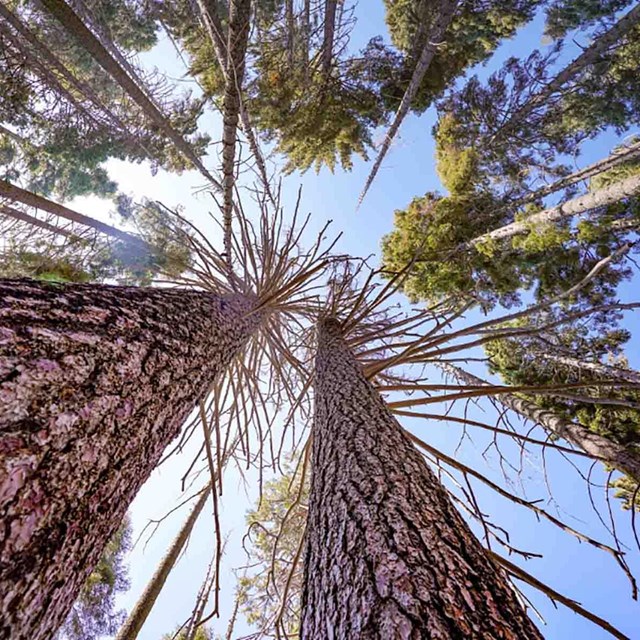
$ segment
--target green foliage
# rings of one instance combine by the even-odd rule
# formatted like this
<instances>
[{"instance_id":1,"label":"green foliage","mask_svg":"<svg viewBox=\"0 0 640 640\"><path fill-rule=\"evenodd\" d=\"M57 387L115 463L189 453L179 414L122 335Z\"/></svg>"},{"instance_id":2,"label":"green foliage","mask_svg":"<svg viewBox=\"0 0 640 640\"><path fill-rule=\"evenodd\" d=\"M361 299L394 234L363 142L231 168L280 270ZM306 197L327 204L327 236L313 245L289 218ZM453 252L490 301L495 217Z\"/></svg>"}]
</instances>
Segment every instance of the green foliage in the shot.
<instances>
[{"instance_id":1,"label":"green foliage","mask_svg":"<svg viewBox=\"0 0 640 640\"><path fill-rule=\"evenodd\" d=\"M616 13L629 5L632 0L555 0L547 4L546 11L547 16L545 28L545 34L553 38L562 38L570 31L577 28L583 29L590 26L595 22L604 18L610 18Z\"/></svg>"},{"instance_id":2,"label":"green foliage","mask_svg":"<svg viewBox=\"0 0 640 640\"><path fill-rule=\"evenodd\" d=\"M75 603L58 636L59 640L97 640L106 635L115 635L127 612L115 610L115 597L118 592L125 591L129 586L124 558L131 546L131 524L127 516L105 548L97 565L86 580Z\"/></svg>"},{"instance_id":3,"label":"green foliage","mask_svg":"<svg viewBox=\"0 0 640 640\"><path fill-rule=\"evenodd\" d=\"M458 77L468 68L488 58L502 40L511 37L520 26L531 20L541 0L509 0L505 2L476 0L461 4L444 40L427 72L412 106L416 112L423 112ZM391 109L396 108L409 82L419 54L425 43L439 3L430 3L419 0L385 0L385 17L393 44L407 56L403 72L390 80L385 89L387 106Z\"/></svg>"},{"instance_id":4,"label":"green foliage","mask_svg":"<svg viewBox=\"0 0 640 640\"><path fill-rule=\"evenodd\" d=\"M300 491L299 481L294 480L292 469L288 468L283 476L265 483L262 502L246 516L251 533L251 571L239 580L238 592L240 603L249 623L263 629L264 637L280 637L273 626L276 615L280 609L283 590L288 579L292 563L298 550L305 527L309 487L306 483ZM301 559L291 577L288 596L283 608L282 626L291 639L299 637L300 595L302 587L302 564Z\"/></svg>"}]
</instances>

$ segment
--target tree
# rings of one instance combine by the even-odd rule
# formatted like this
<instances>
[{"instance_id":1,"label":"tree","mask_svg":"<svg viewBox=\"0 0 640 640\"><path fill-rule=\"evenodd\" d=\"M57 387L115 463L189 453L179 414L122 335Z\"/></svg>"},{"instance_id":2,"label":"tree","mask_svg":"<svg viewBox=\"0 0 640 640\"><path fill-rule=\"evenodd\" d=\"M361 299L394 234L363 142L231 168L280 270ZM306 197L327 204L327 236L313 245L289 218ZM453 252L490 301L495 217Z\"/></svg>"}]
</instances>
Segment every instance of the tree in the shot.
<instances>
[{"instance_id":1,"label":"tree","mask_svg":"<svg viewBox=\"0 0 640 640\"><path fill-rule=\"evenodd\" d=\"M318 638L359 636L390 637L401 629L404 636L455 637L497 637L510 633L515 637L540 638L540 634L524 612L510 584L477 541L452 504L442 486L387 409L342 340L340 323L330 318L319 324L311 488L307 534L301 632L301 638Z\"/></svg>"},{"instance_id":2,"label":"tree","mask_svg":"<svg viewBox=\"0 0 640 640\"><path fill-rule=\"evenodd\" d=\"M127 569L124 565L124 557L130 548L131 524L126 516L114 535L107 544L98 563L82 586L80 593L63 625L59 636L60 640L99 640L103 635L114 635L125 611L115 611L115 593L128 589Z\"/></svg>"},{"instance_id":3,"label":"tree","mask_svg":"<svg viewBox=\"0 0 640 640\"><path fill-rule=\"evenodd\" d=\"M1 386L3 402L0 420L5 461L0 512L10 531L0 550L1 633L13 637L49 638L63 620L108 539L112 536L134 496L157 462L164 448L177 434L189 411L245 344L261 322L261 313L253 313L256 301L239 295L224 296L186 290L117 288L94 285L54 285L24 281L3 281L2 366L6 373Z\"/></svg>"}]
</instances>

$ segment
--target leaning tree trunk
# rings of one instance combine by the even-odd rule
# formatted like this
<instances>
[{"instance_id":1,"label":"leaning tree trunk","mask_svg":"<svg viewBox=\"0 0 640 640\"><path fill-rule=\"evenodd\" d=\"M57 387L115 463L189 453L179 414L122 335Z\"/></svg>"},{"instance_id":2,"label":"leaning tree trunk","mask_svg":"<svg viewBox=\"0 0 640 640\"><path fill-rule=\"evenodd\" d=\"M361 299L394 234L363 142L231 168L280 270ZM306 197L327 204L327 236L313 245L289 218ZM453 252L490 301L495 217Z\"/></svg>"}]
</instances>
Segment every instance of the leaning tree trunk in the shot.
<instances>
[{"instance_id":1,"label":"leaning tree trunk","mask_svg":"<svg viewBox=\"0 0 640 640\"><path fill-rule=\"evenodd\" d=\"M306 640L332 638L410 638L439 639L464 638L541 639L541 635L526 615L511 585L487 554L451 502L445 490L369 382L343 340L339 323L331 318L320 323L315 386L316 405L313 432L313 461L302 604L301 639Z\"/></svg>"},{"instance_id":2,"label":"leaning tree trunk","mask_svg":"<svg viewBox=\"0 0 640 640\"><path fill-rule=\"evenodd\" d=\"M460 249L475 247L489 241L502 241L529 232L539 226L556 223L601 207L610 205L622 200L640 193L640 174L637 174L591 193L582 195L559 205L554 206L529 216L522 220L511 223L483 234L459 246Z\"/></svg>"},{"instance_id":3,"label":"leaning tree trunk","mask_svg":"<svg viewBox=\"0 0 640 640\"><path fill-rule=\"evenodd\" d=\"M377 174L388 151L403 121L407 114L425 76L437 52L439 46L443 42L445 34L455 15L459 0L441 0L438 14L428 34L422 51L414 69L411 79L403 96L392 123L386 133L383 141L378 150L374 164L368 176L358 200L358 207L362 203Z\"/></svg>"},{"instance_id":4,"label":"leaning tree trunk","mask_svg":"<svg viewBox=\"0 0 640 640\"><path fill-rule=\"evenodd\" d=\"M60 285L11 280L0 282L0 517L3 527L0 536L0 639L49 640L63 621L80 588L140 488L198 400L244 346L261 321L252 298L174 289L143 289L94 285Z\"/></svg>"},{"instance_id":5,"label":"leaning tree trunk","mask_svg":"<svg viewBox=\"0 0 640 640\"><path fill-rule=\"evenodd\" d=\"M155 603L193 530L194 526L206 504L211 491L210 483L202 492L195 505L187 517L147 585L143 593L137 601L117 635L115 640L135 640L147 619Z\"/></svg>"},{"instance_id":6,"label":"leaning tree trunk","mask_svg":"<svg viewBox=\"0 0 640 640\"><path fill-rule=\"evenodd\" d=\"M511 393L504 393L495 397L504 407L537 424L553 435L563 438L586 453L602 461L619 471L630 476L635 481L640 483L640 453L613 441L579 424L570 421L549 410L541 408L533 402ZM444 371L450 373L460 380L470 385L484 386L489 384L484 380L448 363L442 363L437 365Z\"/></svg>"},{"instance_id":7,"label":"leaning tree trunk","mask_svg":"<svg viewBox=\"0 0 640 640\"><path fill-rule=\"evenodd\" d=\"M536 358L540 358L544 360L568 367L576 371L599 376L604 379L614 379L640 385L640 371L627 368L608 365L597 362L590 362L567 356L553 354L545 351L536 351Z\"/></svg>"}]
</instances>

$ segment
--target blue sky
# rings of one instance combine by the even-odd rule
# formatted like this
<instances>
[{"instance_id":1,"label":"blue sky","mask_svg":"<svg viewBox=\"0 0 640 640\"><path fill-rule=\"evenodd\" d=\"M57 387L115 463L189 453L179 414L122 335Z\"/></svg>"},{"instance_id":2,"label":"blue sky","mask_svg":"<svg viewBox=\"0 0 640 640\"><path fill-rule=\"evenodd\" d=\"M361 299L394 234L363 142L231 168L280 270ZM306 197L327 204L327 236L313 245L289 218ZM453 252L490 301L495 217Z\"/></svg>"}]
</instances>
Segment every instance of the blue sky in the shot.
<instances>
[{"instance_id":1,"label":"blue sky","mask_svg":"<svg viewBox=\"0 0 640 640\"><path fill-rule=\"evenodd\" d=\"M361 209L356 213L356 201L372 163L356 159L352 172L294 174L283 181L284 207L292 209L300 184L303 188L303 212L313 212L311 233L332 218L334 232L344 232L337 250L359 256L379 253L380 238L392 229L394 210L404 208L413 197L441 188L435 171L434 144L430 133L436 117L432 108L420 117L409 115ZM640 637L640 611L638 603L630 600L628 583L609 556L557 530L554 526L537 522L533 514L517 509L484 488L477 488L485 509L512 533L514 546L544 553L544 558L528 562L525 569L621 628L632 637ZM188 549L172 574L139 639L157 640L187 618L210 558L213 540L213 524L210 509L202 515ZM203 182L194 172L176 176L161 172L153 178L147 167L112 162L109 167L125 192L152 197L171 207L182 203L188 216L215 235L205 213L211 202L206 195L193 193ZM218 633L224 632L233 597L234 578L231 570L246 561L239 543L244 531L244 513L256 495L255 485L243 486L238 473L232 470L225 480L222 518L227 545L222 583L222 617L210 626ZM557 504L543 504L550 512L599 539L608 540L606 529L593 513L584 483L577 474L569 472L557 454L550 452L545 465ZM137 534L149 519L158 518L175 506L180 497L179 480L193 452L172 458L151 476L130 509ZM184 508L164 522L145 548L141 542L131 554L131 590L118 600L121 606L128 607L136 600L187 512ZM572 637L596 640L610 636L560 605L557 611L544 596L525 590L548 621L542 632L550 640ZM483 77L497 68L510 55L525 55L541 44L542 19L537 19L510 41L503 44L488 65L476 70ZM385 32L382 2L366 1L357 8L358 22L351 45L354 49L363 46L370 37ZM510 490L518 490L503 480L495 454L486 460L481 456L488 437L475 434L473 443L465 441L456 454L464 462L478 468ZM434 445L448 452L454 452L461 432L458 425L412 421L406 425ZM543 477L543 462L534 455L524 461L523 484L529 499L545 498L548 494ZM178 78L183 71L166 41L143 59L146 64L155 65ZM578 163L583 165L608 154L615 138L609 134L588 145ZM629 561L639 574L638 553L632 550L627 516L614 503L612 512L622 539L630 544ZM105 216L108 206L91 197L73 203L85 214ZM499 419L496 411L485 401L481 406L470 408L470 417L489 422ZM219 140L219 119L215 113L203 117L203 129ZM638 342L632 341L628 355L632 365L640 369ZM629 297L638 291L638 279L624 287L623 295ZM217 167L217 157L212 152L207 166ZM627 325L637 329L637 319L627 318ZM606 510L601 493L594 498ZM597 468L595 477L605 478ZM505 442L506 451L514 447Z\"/></svg>"}]
</instances>

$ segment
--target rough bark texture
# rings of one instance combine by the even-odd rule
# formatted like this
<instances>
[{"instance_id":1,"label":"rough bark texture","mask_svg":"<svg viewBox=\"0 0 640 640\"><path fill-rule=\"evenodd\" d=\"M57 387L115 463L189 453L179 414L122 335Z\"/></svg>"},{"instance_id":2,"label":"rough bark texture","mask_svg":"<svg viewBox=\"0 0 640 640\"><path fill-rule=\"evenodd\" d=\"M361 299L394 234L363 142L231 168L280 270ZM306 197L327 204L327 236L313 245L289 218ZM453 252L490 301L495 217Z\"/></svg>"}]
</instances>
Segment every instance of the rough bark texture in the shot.
<instances>
[{"instance_id":1,"label":"rough bark texture","mask_svg":"<svg viewBox=\"0 0 640 640\"><path fill-rule=\"evenodd\" d=\"M568 367L576 370L590 373L599 376L603 379L613 379L630 382L634 384L640 384L640 372L636 370L608 365L597 362L584 361L571 357L549 353L545 351L536 352L536 357Z\"/></svg>"},{"instance_id":2,"label":"rough bark texture","mask_svg":"<svg viewBox=\"0 0 640 640\"><path fill-rule=\"evenodd\" d=\"M406 436L345 345L337 321L328 319L319 326L319 345L316 363L316 405L313 432L313 470L307 533L301 633L302 640L344 639L519 639L540 639L540 634L524 612L504 574L495 566L454 507L442 485Z\"/></svg>"},{"instance_id":3,"label":"rough bark texture","mask_svg":"<svg viewBox=\"0 0 640 640\"><path fill-rule=\"evenodd\" d=\"M588 193L568 201L558 206L551 207L533 215L528 216L525 220L514 222L479 236L462 246L464 248L472 247L488 241L500 241L528 232L536 226L554 223L591 210L617 202L640 192L640 175L635 175L592 193Z\"/></svg>"},{"instance_id":4,"label":"rough bark texture","mask_svg":"<svg viewBox=\"0 0 640 640\"><path fill-rule=\"evenodd\" d=\"M135 640L149 615L171 571L175 565L210 495L211 485L209 485L202 493L180 529L142 594L129 614L125 622L116 636L116 640Z\"/></svg>"},{"instance_id":5,"label":"rough bark texture","mask_svg":"<svg viewBox=\"0 0 640 640\"><path fill-rule=\"evenodd\" d=\"M89 285L57 285L28 281L0 281L0 523L0 639L50 640L65 617L82 584L140 488L194 406L259 325L260 315L252 312L255 302L247 298L173 289L143 289Z\"/></svg>"},{"instance_id":6,"label":"rough bark texture","mask_svg":"<svg viewBox=\"0 0 640 640\"><path fill-rule=\"evenodd\" d=\"M358 206L361 204L375 178L380 167L402 122L408 113L414 98L427 71L431 64L439 46L443 41L445 33L452 21L458 4L458 0L441 0L439 15L428 35L425 45L418 60L409 84L403 96L393 121L387 132L381 145L358 202Z\"/></svg>"},{"instance_id":7,"label":"rough bark texture","mask_svg":"<svg viewBox=\"0 0 640 640\"><path fill-rule=\"evenodd\" d=\"M619 444L581 425L567 420L550 410L541 408L533 402L520 397L514 394L500 394L495 397L501 404L529 420L541 426L549 432L570 442L585 452L603 461L619 471L628 475L640 484L640 451ZM457 378L471 385L486 385L488 382L448 363L439 365L441 369L452 374Z\"/></svg>"}]
</instances>

